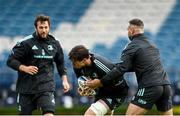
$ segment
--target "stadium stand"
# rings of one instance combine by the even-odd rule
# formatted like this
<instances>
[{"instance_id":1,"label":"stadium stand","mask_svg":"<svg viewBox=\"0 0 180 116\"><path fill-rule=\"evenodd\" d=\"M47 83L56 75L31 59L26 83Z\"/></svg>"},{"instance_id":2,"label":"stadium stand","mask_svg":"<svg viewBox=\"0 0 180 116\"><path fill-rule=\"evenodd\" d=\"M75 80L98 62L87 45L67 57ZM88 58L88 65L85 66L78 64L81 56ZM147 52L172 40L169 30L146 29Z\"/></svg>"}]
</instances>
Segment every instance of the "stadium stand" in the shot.
<instances>
[{"instance_id":1,"label":"stadium stand","mask_svg":"<svg viewBox=\"0 0 180 116\"><path fill-rule=\"evenodd\" d=\"M180 56L179 58L180 50L180 38L179 40L180 32L179 28L180 24L180 0L126 0L128 1L120 0L52 0L14 0L0 0L0 42L6 44L1 44L0 49L0 91L7 90L9 95L10 86L15 83L17 76L16 72L8 68L5 63L11 48L15 43L16 41L33 32L34 28L33 24L34 18L37 14L42 13L49 15L52 21L51 28L51 32L57 37L58 37L64 49L65 53L66 65L68 69L69 75L73 88L70 95L77 96L76 89L76 80L75 80L71 65L68 59L67 54L73 45L79 44L83 44L90 48L91 51L96 52L105 56L114 62L118 62L120 54L122 50L128 42L126 28L127 28L128 20L135 17L139 17L144 20L147 34L153 42L154 41L160 49L163 64L168 73L174 89L174 104L180 104L180 89L179 85L180 79ZM61 88L59 77L57 77L57 71L55 77L57 85L57 88ZM4 102L7 101L3 97ZM62 94L56 94L60 96ZM6 98L8 98L7 94Z\"/></svg>"}]
</instances>

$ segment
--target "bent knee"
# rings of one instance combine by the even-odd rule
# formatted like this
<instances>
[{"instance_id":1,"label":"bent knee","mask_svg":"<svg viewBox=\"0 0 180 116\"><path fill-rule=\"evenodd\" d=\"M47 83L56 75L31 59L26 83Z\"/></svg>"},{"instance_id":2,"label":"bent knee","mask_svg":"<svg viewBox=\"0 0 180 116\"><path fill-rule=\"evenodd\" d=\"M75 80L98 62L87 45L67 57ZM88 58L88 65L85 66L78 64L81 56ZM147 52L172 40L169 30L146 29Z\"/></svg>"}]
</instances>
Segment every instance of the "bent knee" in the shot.
<instances>
[{"instance_id":1,"label":"bent knee","mask_svg":"<svg viewBox=\"0 0 180 116\"><path fill-rule=\"evenodd\" d=\"M104 115L108 113L109 111L108 107L107 109L106 106L103 106L105 105L100 102L96 102L96 103L91 104L90 108L88 109L87 113L90 113L91 111L91 114L100 115Z\"/></svg>"}]
</instances>

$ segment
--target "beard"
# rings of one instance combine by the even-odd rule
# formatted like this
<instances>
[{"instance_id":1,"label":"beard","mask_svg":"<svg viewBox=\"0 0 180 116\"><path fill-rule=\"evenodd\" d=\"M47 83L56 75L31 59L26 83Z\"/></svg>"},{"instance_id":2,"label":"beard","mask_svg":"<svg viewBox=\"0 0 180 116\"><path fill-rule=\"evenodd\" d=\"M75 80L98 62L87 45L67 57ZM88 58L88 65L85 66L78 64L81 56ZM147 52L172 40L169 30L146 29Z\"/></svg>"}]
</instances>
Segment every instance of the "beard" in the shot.
<instances>
[{"instance_id":1,"label":"beard","mask_svg":"<svg viewBox=\"0 0 180 116\"><path fill-rule=\"evenodd\" d=\"M43 38L43 39L47 38L48 34L49 33L38 33L37 31L37 34L39 38Z\"/></svg>"}]
</instances>

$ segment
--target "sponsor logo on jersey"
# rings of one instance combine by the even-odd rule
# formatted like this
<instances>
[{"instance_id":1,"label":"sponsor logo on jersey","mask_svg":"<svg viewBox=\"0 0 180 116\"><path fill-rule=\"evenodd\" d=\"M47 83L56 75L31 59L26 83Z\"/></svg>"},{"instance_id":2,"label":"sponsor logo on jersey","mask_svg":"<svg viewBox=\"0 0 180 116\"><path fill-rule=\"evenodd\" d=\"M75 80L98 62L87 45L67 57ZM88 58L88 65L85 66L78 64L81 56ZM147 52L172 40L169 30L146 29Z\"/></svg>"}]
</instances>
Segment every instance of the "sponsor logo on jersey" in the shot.
<instances>
[{"instance_id":1,"label":"sponsor logo on jersey","mask_svg":"<svg viewBox=\"0 0 180 116\"><path fill-rule=\"evenodd\" d=\"M148 102L144 101L146 100L138 99L138 103L142 104L146 104Z\"/></svg>"},{"instance_id":2,"label":"sponsor logo on jersey","mask_svg":"<svg viewBox=\"0 0 180 116\"><path fill-rule=\"evenodd\" d=\"M54 57L52 56L40 55L34 55L34 58L38 58L47 59L52 59Z\"/></svg>"},{"instance_id":3,"label":"sponsor logo on jersey","mask_svg":"<svg viewBox=\"0 0 180 116\"><path fill-rule=\"evenodd\" d=\"M38 50L38 48L35 44L32 48L32 50Z\"/></svg>"}]
</instances>

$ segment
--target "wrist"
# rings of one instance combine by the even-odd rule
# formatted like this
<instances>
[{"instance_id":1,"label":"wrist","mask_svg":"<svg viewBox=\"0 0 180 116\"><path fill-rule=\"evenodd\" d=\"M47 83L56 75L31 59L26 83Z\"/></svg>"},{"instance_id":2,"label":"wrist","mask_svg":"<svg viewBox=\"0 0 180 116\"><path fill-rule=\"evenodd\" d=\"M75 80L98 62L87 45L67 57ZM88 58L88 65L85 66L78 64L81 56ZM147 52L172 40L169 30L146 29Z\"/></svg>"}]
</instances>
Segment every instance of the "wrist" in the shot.
<instances>
[{"instance_id":1,"label":"wrist","mask_svg":"<svg viewBox=\"0 0 180 116\"><path fill-rule=\"evenodd\" d=\"M99 81L99 86L102 87L103 85L100 79Z\"/></svg>"},{"instance_id":2,"label":"wrist","mask_svg":"<svg viewBox=\"0 0 180 116\"><path fill-rule=\"evenodd\" d=\"M67 76L66 75L62 75L62 77L61 77L63 81L67 81Z\"/></svg>"},{"instance_id":3,"label":"wrist","mask_svg":"<svg viewBox=\"0 0 180 116\"><path fill-rule=\"evenodd\" d=\"M99 87L103 87L103 80L100 79L99 82Z\"/></svg>"},{"instance_id":4,"label":"wrist","mask_svg":"<svg viewBox=\"0 0 180 116\"><path fill-rule=\"evenodd\" d=\"M18 69L20 71L24 72L24 68L27 66L24 65L20 65Z\"/></svg>"}]
</instances>

